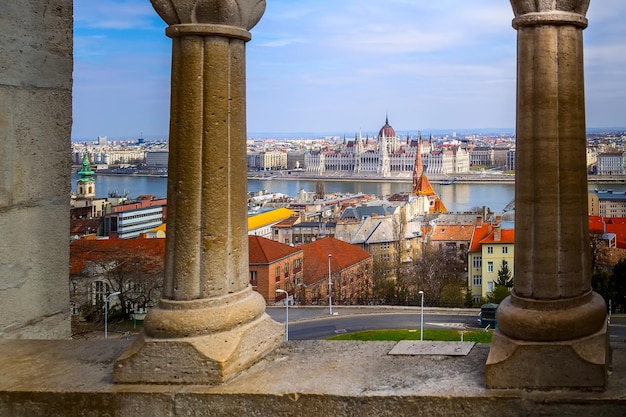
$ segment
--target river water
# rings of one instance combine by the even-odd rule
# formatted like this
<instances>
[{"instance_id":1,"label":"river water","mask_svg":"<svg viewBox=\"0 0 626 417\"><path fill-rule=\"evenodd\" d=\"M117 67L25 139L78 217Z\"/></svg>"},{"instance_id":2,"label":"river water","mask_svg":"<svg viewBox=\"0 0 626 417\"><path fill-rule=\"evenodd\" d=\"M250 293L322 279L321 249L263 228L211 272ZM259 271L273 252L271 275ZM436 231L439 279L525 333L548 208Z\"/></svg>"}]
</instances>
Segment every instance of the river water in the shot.
<instances>
[{"instance_id":1,"label":"river water","mask_svg":"<svg viewBox=\"0 0 626 417\"><path fill-rule=\"evenodd\" d=\"M514 185L510 183L455 183L448 185L433 184L433 187L450 212L464 212L476 207L486 206L496 213L500 213L514 197ZM147 194L166 198L167 182L166 178L144 176L114 176L96 175L96 196L101 197L107 197L112 191L122 195L127 190L129 197L133 198L139 195ZM413 184L409 182L390 182L326 181L325 186L325 193L361 193L379 196L385 196L400 192L410 192ZM314 180L248 179L248 192L254 192L264 190L294 196L302 189L306 191L315 191L318 180ZM589 183L589 190L597 189L611 189L615 191L626 191L626 184ZM72 188L74 192L77 176L72 174Z\"/></svg>"}]
</instances>

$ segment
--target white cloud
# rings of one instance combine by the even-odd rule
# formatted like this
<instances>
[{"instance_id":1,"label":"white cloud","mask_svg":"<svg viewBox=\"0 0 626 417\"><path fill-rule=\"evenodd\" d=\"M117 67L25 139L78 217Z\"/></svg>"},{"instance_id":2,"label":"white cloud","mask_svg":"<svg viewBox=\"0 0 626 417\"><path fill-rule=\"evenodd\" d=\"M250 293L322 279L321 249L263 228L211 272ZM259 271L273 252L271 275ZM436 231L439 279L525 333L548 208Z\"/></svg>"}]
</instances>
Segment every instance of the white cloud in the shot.
<instances>
[{"instance_id":1,"label":"white cloud","mask_svg":"<svg viewBox=\"0 0 626 417\"><path fill-rule=\"evenodd\" d=\"M251 131L352 131L360 127L378 129L387 109L396 128L501 126L512 127L514 123L516 32L511 26L513 14L509 1L503 0L268 0L265 15L252 31L253 39L247 46L248 96L248 126ZM160 116L167 113L169 57L171 42L163 33L164 24L147 0L77 0L75 4L76 29L75 36L75 91L78 106L88 106L102 94L102 104L98 106L98 118L124 126L150 123L152 116L132 112L157 112ZM584 33L588 119L588 126L626 125L623 115L626 99L626 0L592 0L588 16L591 24ZM93 111L79 110L75 118L76 131L86 131L100 122ZM120 111L120 103L138 103L141 96L144 109ZM149 127L141 126L142 131L151 131Z\"/></svg>"}]
</instances>

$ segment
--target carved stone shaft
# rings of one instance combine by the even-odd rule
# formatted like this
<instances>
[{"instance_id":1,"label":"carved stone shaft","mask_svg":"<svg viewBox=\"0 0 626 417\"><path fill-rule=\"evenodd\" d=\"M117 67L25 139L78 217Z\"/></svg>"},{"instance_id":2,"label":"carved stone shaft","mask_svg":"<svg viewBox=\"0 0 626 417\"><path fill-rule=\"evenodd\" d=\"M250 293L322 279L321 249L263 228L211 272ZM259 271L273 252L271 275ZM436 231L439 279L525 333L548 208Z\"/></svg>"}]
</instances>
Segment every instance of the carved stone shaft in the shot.
<instances>
[{"instance_id":1,"label":"carved stone shaft","mask_svg":"<svg viewBox=\"0 0 626 417\"><path fill-rule=\"evenodd\" d=\"M605 386L608 342L606 336L606 307L603 299L591 290L591 268L587 213L586 140L582 31L587 25L585 15L590 0L547 1L511 0L516 16L512 24L518 31L517 117L516 138L516 239L514 285L513 292L498 308L498 327L487 364L486 385L495 387L552 388L578 386L601 388ZM561 352L557 360L546 354L546 348ZM534 371L520 364L524 361L536 360ZM595 375L591 378L579 378L587 371ZM597 344L590 356L587 346ZM576 373L569 372L568 366L577 367ZM545 375L538 379L539 369L545 370Z\"/></svg>"},{"instance_id":2,"label":"carved stone shaft","mask_svg":"<svg viewBox=\"0 0 626 417\"><path fill-rule=\"evenodd\" d=\"M282 327L265 315L265 303L260 295L252 291L248 283L248 257L246 201L247 182L246 171L245 44L251 37L248 31L260 18L258 6L265 1L223 0L170 1L154 0L153 5L170 26L165 33L173 39L168 192L168 223L163 296L157 308L151 309L144 323L144 331L135 345L118 360L113 374L117 382L198 383L213 383L225 381L256 361L282 341Z\"/></svg>"}]
</instances>

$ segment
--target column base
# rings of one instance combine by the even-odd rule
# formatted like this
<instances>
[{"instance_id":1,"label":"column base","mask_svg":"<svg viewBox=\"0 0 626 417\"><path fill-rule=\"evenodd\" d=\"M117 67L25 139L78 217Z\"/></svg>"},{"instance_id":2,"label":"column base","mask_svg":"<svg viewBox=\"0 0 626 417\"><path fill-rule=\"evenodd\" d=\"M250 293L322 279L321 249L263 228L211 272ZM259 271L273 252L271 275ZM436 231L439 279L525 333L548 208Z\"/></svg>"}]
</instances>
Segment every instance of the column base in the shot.
<instances>
[{"instance_id":1,"label":"column base","mask_svg":"<svg viewBox=\"0 0 626 417\"><path fill-rule=\"evenodd\" d=\"M533 389L540 390L563 389L578 389L601 390L606 389L610 359L610 352L608 326L605 321L604 327L592 335L572 340L560 341L529 342L506 337L499 329L495 331L486 365L485 380L487 388L498 389Z\"/></svg>"},{"instance_id":2,"label":"column base","mask_svg":"<svg viewBox=\"0 0 626 417\"><path fill-rule=\"evenodd\" d=\"M166 338L168 339L149 337L142 331L134 345L118 359L114 365L113 380L117 383L192 384L213 385L228 381L255 363L284 341L284 327L270 318L265 312L253 321L227 330L194 337Z\"/></svg>"}]
</instances>

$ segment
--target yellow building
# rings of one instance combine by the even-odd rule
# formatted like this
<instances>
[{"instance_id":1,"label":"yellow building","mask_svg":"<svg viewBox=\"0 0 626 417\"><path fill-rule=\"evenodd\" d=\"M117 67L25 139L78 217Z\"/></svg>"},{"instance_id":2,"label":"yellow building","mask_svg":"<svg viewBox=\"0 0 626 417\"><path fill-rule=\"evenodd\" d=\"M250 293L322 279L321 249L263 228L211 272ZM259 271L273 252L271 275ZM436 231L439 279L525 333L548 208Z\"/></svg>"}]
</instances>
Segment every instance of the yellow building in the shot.
<instances>
[{"instance_id":1,"label":"yellow building","mask_svg":"<svg viewBox=\"0 0 626 417\"><path fill-rule=\"evenodd\" d=\"M493 225L489 223L483 223L480 217L476 225L470 246L468 261L468 286L471 290L474 301L478 302L481 298L485 298L488 292L493 291L498 277L498 272L502 267L505 262L510 271L514 271L514 229L503 229L498 225Z\"/></svg>"}]
</instances>

